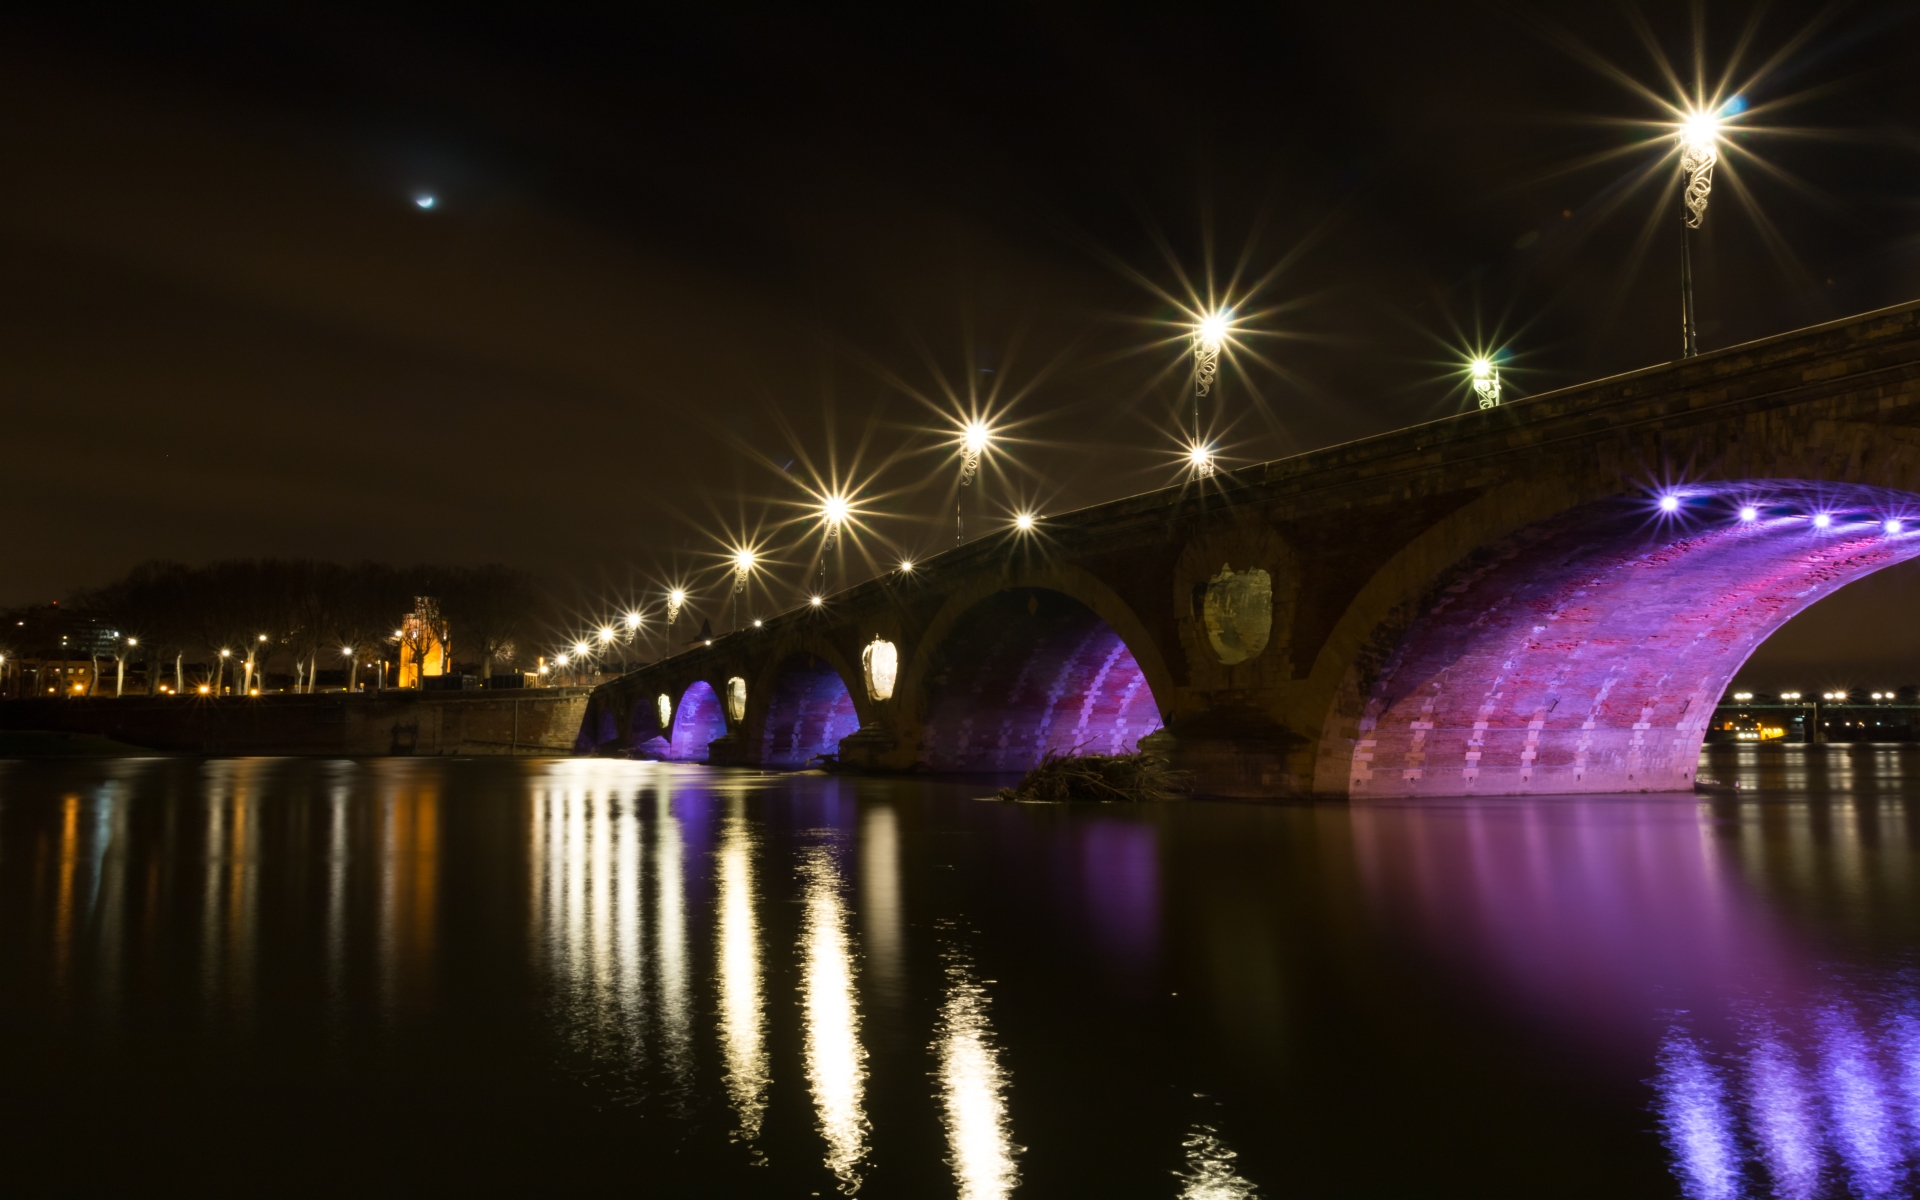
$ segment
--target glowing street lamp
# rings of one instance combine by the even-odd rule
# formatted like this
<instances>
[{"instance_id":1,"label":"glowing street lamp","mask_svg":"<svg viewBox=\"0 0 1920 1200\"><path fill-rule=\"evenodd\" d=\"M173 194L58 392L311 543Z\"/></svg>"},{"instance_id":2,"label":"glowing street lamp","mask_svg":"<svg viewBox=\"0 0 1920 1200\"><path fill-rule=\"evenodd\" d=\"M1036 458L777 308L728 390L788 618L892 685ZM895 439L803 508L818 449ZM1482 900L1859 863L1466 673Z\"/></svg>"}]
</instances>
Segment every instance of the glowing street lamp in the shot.
<instances>
[{"instance_id":1,"label":"glowing street lamp","mask_svg":"<svg viewBox=\"0 0 1920 1200\"><path fill-rule=\"evenodd\" d=\"M1470 362L1470 369L1473 390L1477 397L1479 409L1487 409L1500 405L1501 387L1497 367L1489 357L1477 357Z\"/></svg>"},{"instance_id":2,"label":"glowing street lamp","mask_svg":"<svg viewBox=\"0 0 1920 1200\"><path fill-rule=\"evenodd\" d=\"M742 549L735 552L731 559L734 572L734 594L744 593L750 573L756 564L756 556L751 549Z\"/></svg>"},{"instance_id":3,"label":"glowing street lamp","mask_svg":"<svg viewBox=\"0 0 1920 1200\"><path fill-rule=\"evenodd\" d=\"M962 460L960 482L961 486L967 486L978 472L982 455L991 442L991 429L984 421L974 420L965 425L962 436Z\"/></svg>"},{"instance_id":4,"label":"glowing street lamp","mask_svg":"<svg viewBox=\"0 0 1920 1200\"><path fill-rule=\"evenodd\" d=\"M668 611L667 620L670 627L675 624L686 601L686 593L681 589L675 588L668 593Z\"/></svg>"},{"instance_id":5,"label":"glowing street lamp","mask_svg":"<svg viewBox=\"0 0 1920 1200\"><path fill-rule=\"evenodd\" d=\"M1029 512L1021 512L1015 516L1015 524L1018 531L1029 532L1035 527L1035 516Z\"/></svg>"},{"instance_id":6,"label":"glowing street lamp","mask_svg":"<svg viewBox=\"0 0 1920 1200\"><path fill-rule=\"evenodd\" d=\"M828 548L834 545L841 529L851 515L851 506L847 497L839 493L832 493L823 498L819 506L819 516L825 528L825 544Z\"/></svg>"},{"instance_id":7,"label":"glowing street lamp","mask_svg":"<svg viewBox=\"0 0 1920 1200\"><path fill-rule=\"evenodd\" d=\"M1688 115L1679 128L1680 169L1685 178L1683 197L1683 235L1682 286L1683 314L1683 358L1697 355L1697 336L1691 267L1691 232L1702 227L1712 184L1712 171L1717 161L1717 146L1720 124L1718 113L1696 109Z\"/></svg>"},{"instance_id":8,"label":"glowing street lamp","mask_svg":"<svg viewBox=\"0 0 1920 1200\"><path fill-rule=\"evenodd\" d=\"M1192 334L1193 349L1196 361L1193 452L1190 456L1197 475L1203 479L1214 475L1212 456L1205 448L1199 400L1208 395L1217 376L1219 355L1230 329L1230 313L1226 310L1214 310L1207 313L1195 324Z\"/></svg>"},{"instance_id":9,"label":"glowing street lamp","mask_svg":"<svg viewBox=\"0 0 1920 1200\"><path fill-rule=\"evenodd\" d=\"M631 631L638 631L642 625L643 619L641 614L637 611L631 611L626 614L625 621L627 628Z\"/></svg>"},{"instance_id":10,"label":"glowing street lamp","mask_svg":"<svg viewBox=\"0 0 1920 1200\"><path fill-rule=\"evenodd\" d=\"M969 485L978 472L982 456L990 444L992 435L991 428L983 421L976 419L968 422L963 429L961 441L962 458L959 485L964 488ZM956 495L956 546L964 544L964 529L963 508L960 499Z\"/></svg>"}]
</instances>

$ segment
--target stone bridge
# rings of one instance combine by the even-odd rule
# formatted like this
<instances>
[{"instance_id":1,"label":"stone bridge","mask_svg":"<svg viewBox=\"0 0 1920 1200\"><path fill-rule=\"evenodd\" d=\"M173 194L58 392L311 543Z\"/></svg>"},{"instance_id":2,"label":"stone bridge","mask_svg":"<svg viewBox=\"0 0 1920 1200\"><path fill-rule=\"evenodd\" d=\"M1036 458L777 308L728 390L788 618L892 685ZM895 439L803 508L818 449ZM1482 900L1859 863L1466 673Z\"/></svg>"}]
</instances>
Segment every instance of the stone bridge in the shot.
<instances>
[{"instance_id":1,"label":"stone bridge","mask_svg":"<svg viewBox=\"0 0 1920 1200\"><path fill-rule=\"evenodd\" d=\"M642 669L597 688L581 728L579 749L724 763L795 767L829 754L851 770L1018 771L1048 751L1157 749L1194 773L1203 793L1245 796L1389 797L1689 790L1708 718L1736 671L1770 632L1837 587L1920 553L1920 304L1908 304L1255 467L1042 520L1033 532L997 534Z\"/></svg>"}]
</instances>

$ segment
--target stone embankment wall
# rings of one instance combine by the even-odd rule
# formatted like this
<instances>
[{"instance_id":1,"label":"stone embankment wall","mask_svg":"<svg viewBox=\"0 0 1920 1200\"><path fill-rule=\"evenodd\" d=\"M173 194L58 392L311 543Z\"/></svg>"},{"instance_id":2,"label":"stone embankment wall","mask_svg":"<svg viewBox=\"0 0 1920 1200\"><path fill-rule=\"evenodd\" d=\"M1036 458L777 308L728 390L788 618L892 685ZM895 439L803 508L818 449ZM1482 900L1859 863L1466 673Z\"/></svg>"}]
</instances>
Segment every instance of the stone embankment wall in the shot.
<instances>
[{"instance_id":1,"label":"stone embankment wall","mask_svg":"<svg viewBox=\"0 0 1920 1200\"><path fill-rule=\"evenodd\" d=\"M87 699L29 699L0 702L0 729L97 734L135 746L180 753L255 755L459 755L568 753L572 748L587 704L588 688L464 693L428 693L404 689L371 694L274 695L259 697L138 697Z\"/></svg>"}]
</instances>

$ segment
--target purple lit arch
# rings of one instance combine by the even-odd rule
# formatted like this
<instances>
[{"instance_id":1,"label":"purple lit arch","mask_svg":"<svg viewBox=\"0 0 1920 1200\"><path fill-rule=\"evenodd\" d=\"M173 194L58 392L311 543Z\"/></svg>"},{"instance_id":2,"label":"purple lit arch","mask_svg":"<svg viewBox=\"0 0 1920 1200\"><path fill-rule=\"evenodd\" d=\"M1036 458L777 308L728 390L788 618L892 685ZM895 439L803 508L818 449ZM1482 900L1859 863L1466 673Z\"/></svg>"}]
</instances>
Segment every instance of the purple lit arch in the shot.
<instances>
[{"instance_id":1,"label":"purple lit arch","mask_svg":"<svg viewBox=\"0 0 1920 1200\"><path fill-rule=\"evenodd\" d=\"M669 760L703 762L708 759L708 744L726 734L727 730L720 697L706 681L696 681L685 689L675 707L671 735L666 756Z\"/></svg>"},{"instance_id":2,"label":"purple lit arch","mask_svg":"<svg viewBox=\"0 0 1920 1200\"><path fill-rule=\"evenodd\" d=\"M1471 555L1435 586L1381 653L1353 739L1348 792L1354 797L1689 789L1707 723L1720 697L1754 649L1792 617L1849 582L1920 554L1920 496L1865 486L1762 480L1681 487L1584 504L1526 528Z\"/></svg>"},{"instance_id":3,"label":"purple lit arch","mask_svg":"<svg viewBox=\"0 0 1920 1200\"><path fill-rule=\"evenodd\" d=\"M840 740L859 729L860 723L850 691L835 668L812 655L796 655L783 662L774 676L763 726L761 763L768 766L803 767L817 758L837 754Z\"/></svg>"},{"instance_id":4,"label":"purple lit arch","mask_svg":"<svg viewBox=\"0 0 1920 1200\"><path fill-rule=\"evenodd\" d=\"M1162 727L1159 712L1145 673L1119 634L1086 605L1060 592L1038 587L1012 589L989 596L963 614L943 640L928 674L928 714L922 741L922 760L933 769L957 771L1009 771L1030 769L1047 753L1131 753L1141 737Z\"/></svg>"}]
</instances>

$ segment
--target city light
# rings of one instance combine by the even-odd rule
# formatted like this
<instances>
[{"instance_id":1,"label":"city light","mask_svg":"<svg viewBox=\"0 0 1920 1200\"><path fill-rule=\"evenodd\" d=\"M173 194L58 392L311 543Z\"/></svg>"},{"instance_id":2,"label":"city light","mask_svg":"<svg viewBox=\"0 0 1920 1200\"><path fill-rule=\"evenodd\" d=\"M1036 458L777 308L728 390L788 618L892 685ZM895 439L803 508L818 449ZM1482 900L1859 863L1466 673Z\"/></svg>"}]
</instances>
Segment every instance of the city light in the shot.
<instances>
[{"instance_id":1,"label":"city light","mask_svg":"<svg viewBox=\"0 0 1920 1200\"><path fill-rule=\"evenodd\" d=\"M219 652L219 656L222 658L227 658L231 656L231 651L223 648Z\"/></svg>"},{"instance_id":2,"label":"city light","mask_svg":"<svg viewBox=\"0 0 1920 1200\"><path fill-rule=\"evenodd\" d=\"M1753 699L1753 693L1749 692L1739 692L1734 694L1733 698L1737 701L1749 701Z\"/></svg>"},{"instance_id":3,"label":"city light","mask_svg":"<svg viewBox=\"0 0 1920 1200\"><path fill-rule=\"evenodd\" d=\"M1796 701L1800 699L1802 694L1796 691L1791 692L1782 692L1780 698L1784 701Z\"/></svg>"},{"instance_id":4,"label":"city light","mask_svg":"<svg viewBox=\"0 0 1920 1200\"><path fill-rule=\"evenodd\" d=\"M570 661L570 657L565 654L560 654L555 656L554 661L554 665L563 667L569 665Z\"/></svg>"},{"instance_id":5,"label":"city light","mask_svg":"<svg viewBox=\"0 0 1920 1200\"><path fill-rule=\"evenodd\" d=\"M614 629L610 626L604 626L599 629L598 634L600 641L604 644L610 644L614 639L616 635Z\"/></svg>"},{"instance_id":6,"label":"city light","mask_svg":"<svg viewBox=\"0 0 1920 1200\"><path fill-rule=\"evenodd\" d=\"M1031 531L1035 524L1035 517L1032 513L1023 512L1016 515L1015 524L1020 531Z\"/></svg>"},{"instance_id":7,"label":"city light","mask_svg":"<svg viewBox=\"0 0 1920 1200\"><path fill-rule=\"evenodd\" d=\"M735 552L731 559L735 576L734 591L738 593L744 591L749 577L756 564L756 554L750 549L743 548Z\"/></svg>"},{"instance_id":8,"label":"city light","mask_svg":"<svg viewBox=\"0 0 1920 1200\"><path fill-rule=\"evenodd\" d=\"M1903 522L1898 519L1888 519L1883 524L1883 530L1889 534L1900 534L1903 530Z\"/></svg>"},{"instance_id":9,"label":"city light","mask_svg":"<svg viewBox=\"0 0 1920 1200\"><path fill-rule=\"evenodd\" d=\"M670 626L676 623L686 600L686 593L680 589L673 589L668 594L668 622Z\"/></svg>"},{"instance_id":10,"label":"city light","mask_svg":"<svg viewBox=\"0 0 1920 1200\"><path fill-rule=\"evenodd\" d=\"M1823 529L1828 528L1831 524L1832 519L1830 515L1826 513L1819 513L1813 517L1812 522L1815 527Z\"/></svg>"},{"instance_id":11,"label":"city light","mask_svg":"<svg viewBox=\"0 0 1920 1200\"><path fill-rule=\"evenodd\" d=\"M1659 501L1660 510L1667 513L1676 513L1680 505L1679 496L1669 494L1662 497Z\"/></svg>"},{"instance_id":12,"label":"city light","mask_svg":"<svg viewBox=\"0 0 1920 1200\"><path fill-rule=\"evenodd\" d=\"M625 618L626 625L629 630L637 630L641 627L643 618L641 614L637 611L630 611Z\"/></svg>"},{"instance_id":13,"label":"city light","mask_svg":"<svg viewBox=\"0 0 1920 1200\"><path fill-rule=\"evenodd\" d=\"M819 595L813 595L808 599L811 606L817 608L823 605L824 601L823 597Z\"/></svg>"},{"instance_id":14,"label":"city light","mask_svg":"<svg viewBox=\"0 0 1920 1200\"><path fill-rule=\"evenodd\" d=\"M758 619L752 620L752 626L755 628L761 628L763 624L762 620Z\"/></svg>"},{"instance_id":15,"label":"city light","mask_svg":"<svg viewBox=\"0 0 1920 1200\"><path fill-rule=\"evenodd\" d=\"M573 648L574 653L583 657L589 654L591 650L590 644L586 640L582 640L575 643Z\"/></svg>"},{"instance_id":16,"label":"city light","mask_svg":"<svg viewBox=\"0 0 1920 1200\"><path fill-rule=\"evenodd\" d=\"M911 573L914 568L914 563L909 559L904 559L900 561L898 569L903 573Z\"/></svg>"},{"instance_id":17,"label":"city light","mask_svg":"<svg viewBox=\"0 0 1920 1200\"><path fill-rule=\"evenodd\" d=\"M1739 512L1739 517L1742 522L1752 522L1758 520L1759 512L1756 506L1748 505L1742 507Z\"/></svg>"},{"instance_id":18,"label":"city light","mask_svg":"<svg viewBox=\"0 0 1920 1200\"><path fill-rule=\"evenodd\" d=\"M138 639L133 637L129 637L127 641L128 647L134 647L138 646ZM4 659L0 657L0 661L4 661Z\"/></svg>"},{"instance_id":19,"label":"city light","mask_svg":"<svg viewBox=\"0 0 1920 1200\"><path fill-rule=\"evenodd\" d=\"M1208 444L1196 442L1189 447L1186 457L1188 463L1198 476L1203 477L1211 476L1214 471L1213 455Z\"/></svg>"}]
</instances>

